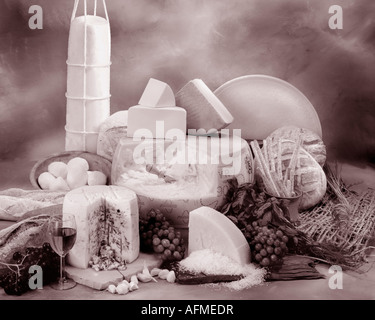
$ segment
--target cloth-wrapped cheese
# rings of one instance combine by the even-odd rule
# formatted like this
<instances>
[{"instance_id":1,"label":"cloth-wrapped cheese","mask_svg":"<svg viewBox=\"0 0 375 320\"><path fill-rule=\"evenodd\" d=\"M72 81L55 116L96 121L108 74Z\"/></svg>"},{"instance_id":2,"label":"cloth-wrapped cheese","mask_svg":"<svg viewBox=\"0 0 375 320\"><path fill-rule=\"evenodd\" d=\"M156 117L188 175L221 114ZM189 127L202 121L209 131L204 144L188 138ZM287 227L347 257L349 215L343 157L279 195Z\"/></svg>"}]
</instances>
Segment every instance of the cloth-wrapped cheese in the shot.
<instances>
[{"instance_id":1,"label":"cloth-wrapped cheese","mask_svg":"<svg viewBox=\"0 0 375 320\"><path fill-rule=\"evenodd\" d=\"M66 137L65 148L67 151L76 150L80 150L92 152L96 153L98 133L100 126L110 114L110 57L111 49L110 28L108 20L98 16L86 15L73 18L70 26L68 48L67 73L67 90L66 95L67 99L66 112Z\"/></svg>"}]
</instances>

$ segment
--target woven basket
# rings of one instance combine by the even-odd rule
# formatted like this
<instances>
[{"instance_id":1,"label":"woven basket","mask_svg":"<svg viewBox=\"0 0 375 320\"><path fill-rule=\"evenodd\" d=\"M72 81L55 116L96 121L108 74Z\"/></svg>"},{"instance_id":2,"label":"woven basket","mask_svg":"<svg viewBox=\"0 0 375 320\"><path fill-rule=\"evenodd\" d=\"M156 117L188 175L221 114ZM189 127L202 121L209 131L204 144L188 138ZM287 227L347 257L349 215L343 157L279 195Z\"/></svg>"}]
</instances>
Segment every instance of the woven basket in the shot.
<instances>
[{"instance_id":1,"label":"woven basket","mask_svg":"<svg viewBox=\"0 0 375 320\"><path fill-rule=\"evenodd\" d=\"M300 214L300 224L298 229L317 242L327 244L345 257L348 264L346 267L356 268L367 262L367 259L370 249L375 248L370 245L374 235L375 225L375 190L369 188L361 194L358 194L349 190L335 177L330 172L327 176L327 180L331 182L330 186L332 192L332 181L337 186L336 190L346 190L338 195L334 195L333 192L327 194L322 203L311 210Z\"/></svg>"}]
</instances>

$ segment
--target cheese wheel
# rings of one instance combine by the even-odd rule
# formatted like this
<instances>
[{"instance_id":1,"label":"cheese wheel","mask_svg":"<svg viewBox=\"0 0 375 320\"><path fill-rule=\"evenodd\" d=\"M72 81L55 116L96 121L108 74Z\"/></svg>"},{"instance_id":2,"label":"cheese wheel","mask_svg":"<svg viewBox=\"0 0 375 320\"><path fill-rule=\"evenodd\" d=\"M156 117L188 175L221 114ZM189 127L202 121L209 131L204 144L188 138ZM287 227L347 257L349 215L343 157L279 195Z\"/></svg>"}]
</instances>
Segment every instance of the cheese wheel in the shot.
<instances>
[{"instance_id":1,"label":"cheese wheel","mask_svg":"<svg viewBox=\"0 0 375 320\"><path fill-rule=\"evenodd\" d=\"M236 179L239 184L253 182L254 178L253 165L253 159L249 145L244 139L234 140L230 136L229 141L222 137L201 137L189 136L186 141L172 141L153 139L146 139L140 142L129 138L124 138L120 140L113 158L111 177L112 184L126 187L136 191L138 198L140 215L145 217L151 209L159 209L176 228L188 228L189 212L202 206L208 206L216 209L222 205L231 186L230 179ZM154 162L151 170L147 170L146 163L138 162L141 158L153 160L156 155L161 155L165 158L159 163ZM173 150L185 151L186 162L181 160L176 153L168 160L168 154L172 155ZM229 142L227 146L225 141Z\"/></svg>"},{"instance_id":2,"label":"cheese wheel","mask_svg":"<svg viewBox=\"0 0 375 320\"><path fill-rule=\"evenodd\" d=\"M244 235L230 219L220 212L209 207L203 206L190 212L189 217L189 228L188 249L188 253L204 249L209 249L215 252L219 252L226 256L231 258L235 261L242 265L250 263L250 247Z\"/></svg>"},{"instance_id":3,"label":"cheese wheel","mask_svg":"<svg viewBox=\"0 0 375 320\"><path fill-rule=\"evenodd\" d=\"M100 126L97 145L97 154L111 161L112 161L113 155L116 149L118 143L120 139L127 136L128 110L123 110L115 113L105 120L101 126Z\"/></svg>"},{"instance_id":4,"label":"cheese wheel","mask_svg":"<svg viewBox=\"0 0 375 320\"><path fill-rule=\"evenodd\" d=\"M77 235L75 244L68 254L68 263L73 266L79 268L88 268L89 262L93 255L97 254L103 240L114 250L115 258L122 262L130 263L139 257L139 227L138 204L136 194L127 188L114 186L85 186L73 190L67 193L64 199L63 206L63 214L72 214L76 217Z\"/></svg>"}]
</instances>

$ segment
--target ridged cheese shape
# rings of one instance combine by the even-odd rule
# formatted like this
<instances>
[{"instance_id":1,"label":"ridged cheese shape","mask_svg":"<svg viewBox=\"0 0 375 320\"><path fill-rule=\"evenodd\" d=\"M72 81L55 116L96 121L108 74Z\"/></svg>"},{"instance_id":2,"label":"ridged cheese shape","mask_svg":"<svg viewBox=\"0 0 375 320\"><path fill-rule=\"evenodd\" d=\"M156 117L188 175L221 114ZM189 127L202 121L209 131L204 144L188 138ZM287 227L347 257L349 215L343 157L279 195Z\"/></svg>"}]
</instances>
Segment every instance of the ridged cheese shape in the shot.
<instances>
[{"instance_id":1,"label":"ridged cheese shape","mask_svg":"<svg viewBox=\"0 0 375 320\"><path fill-rule=\"evenodd\" d=\"M226 127L233 122L233 117L229 111L224 105L201 79L194 79L189 82L176 93L176 102L178 106L187 110L187 129L204 129L207 131L213 129L219 130Z\"/></svg>"},{"instance_id":2,"label":"ridged cheese shape","mask_svg":"<svg viewBox=\"0 0 375 320\"><path fill-rule=\"evenodd\" d=\"M86 186L69 191L64 198L63 207L63 214L69 213L74 215L76 219L77 236L75 244L68 254L67 261L71 266L84 269L89 267L89 262L93 255L98 254L101 243L104 240L110 245L115 252L116 259L130 263L138 258L140 245L139 241L139 224L138 203L136 194L132 191L124 187L112 186Z\"/></svg>"},{"instance_id":3,"label":"ridged cheese shape","mask_svg":"<svg viewBox=\"0 0 375 320\"><path fill-rule=\"evenodd\" d=\"M250 247L245 237L233 222L222 213L212 208L205 206L203 206L190 212L189 217L188 253L204 249L210 249L215 252L219 252L231 258L235 261L242 265L250 263Z\"/></svg>"},{"instance_id":4,"label":"ridged cheese shape","mask_svg":"<svg viewBox=\"0 0 375 320\"><path fill-rule=\"evenodd\" d=\"M142 95L139 101L139 105L149 107L172 107L176 105L174 93L173 92L169 85L161 81L151 78L150 78Z\"/></svg>"}]
</instances>

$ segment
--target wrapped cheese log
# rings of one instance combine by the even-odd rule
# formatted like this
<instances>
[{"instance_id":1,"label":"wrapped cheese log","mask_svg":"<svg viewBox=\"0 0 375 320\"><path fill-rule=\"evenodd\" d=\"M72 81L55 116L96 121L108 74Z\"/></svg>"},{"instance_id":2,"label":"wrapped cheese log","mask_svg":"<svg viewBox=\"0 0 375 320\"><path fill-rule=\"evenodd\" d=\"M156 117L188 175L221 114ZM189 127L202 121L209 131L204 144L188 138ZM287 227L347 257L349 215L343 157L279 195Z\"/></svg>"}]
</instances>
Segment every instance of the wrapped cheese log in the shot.
<instances>
[{"instance_id":1,"label":"wrapped cheese log","mask_svg":"<svg viewBox=\"0 0 375 320\"><path fill-rule=\"evenodd\" d=\"M67 69L67 89L66 96L67 100L66 111L66 138L65 147L66 151L79 150L96 153L98 133L100 126L110 115L110 58L111 50L110 27L104 0L103 2L106 18L96 16L96 7L93 15L87 15L86 0L84 2L84 16L75 17L76 12L79 1L76 0L73 11L69 34Z\"/></svg>"}]
</instances>

